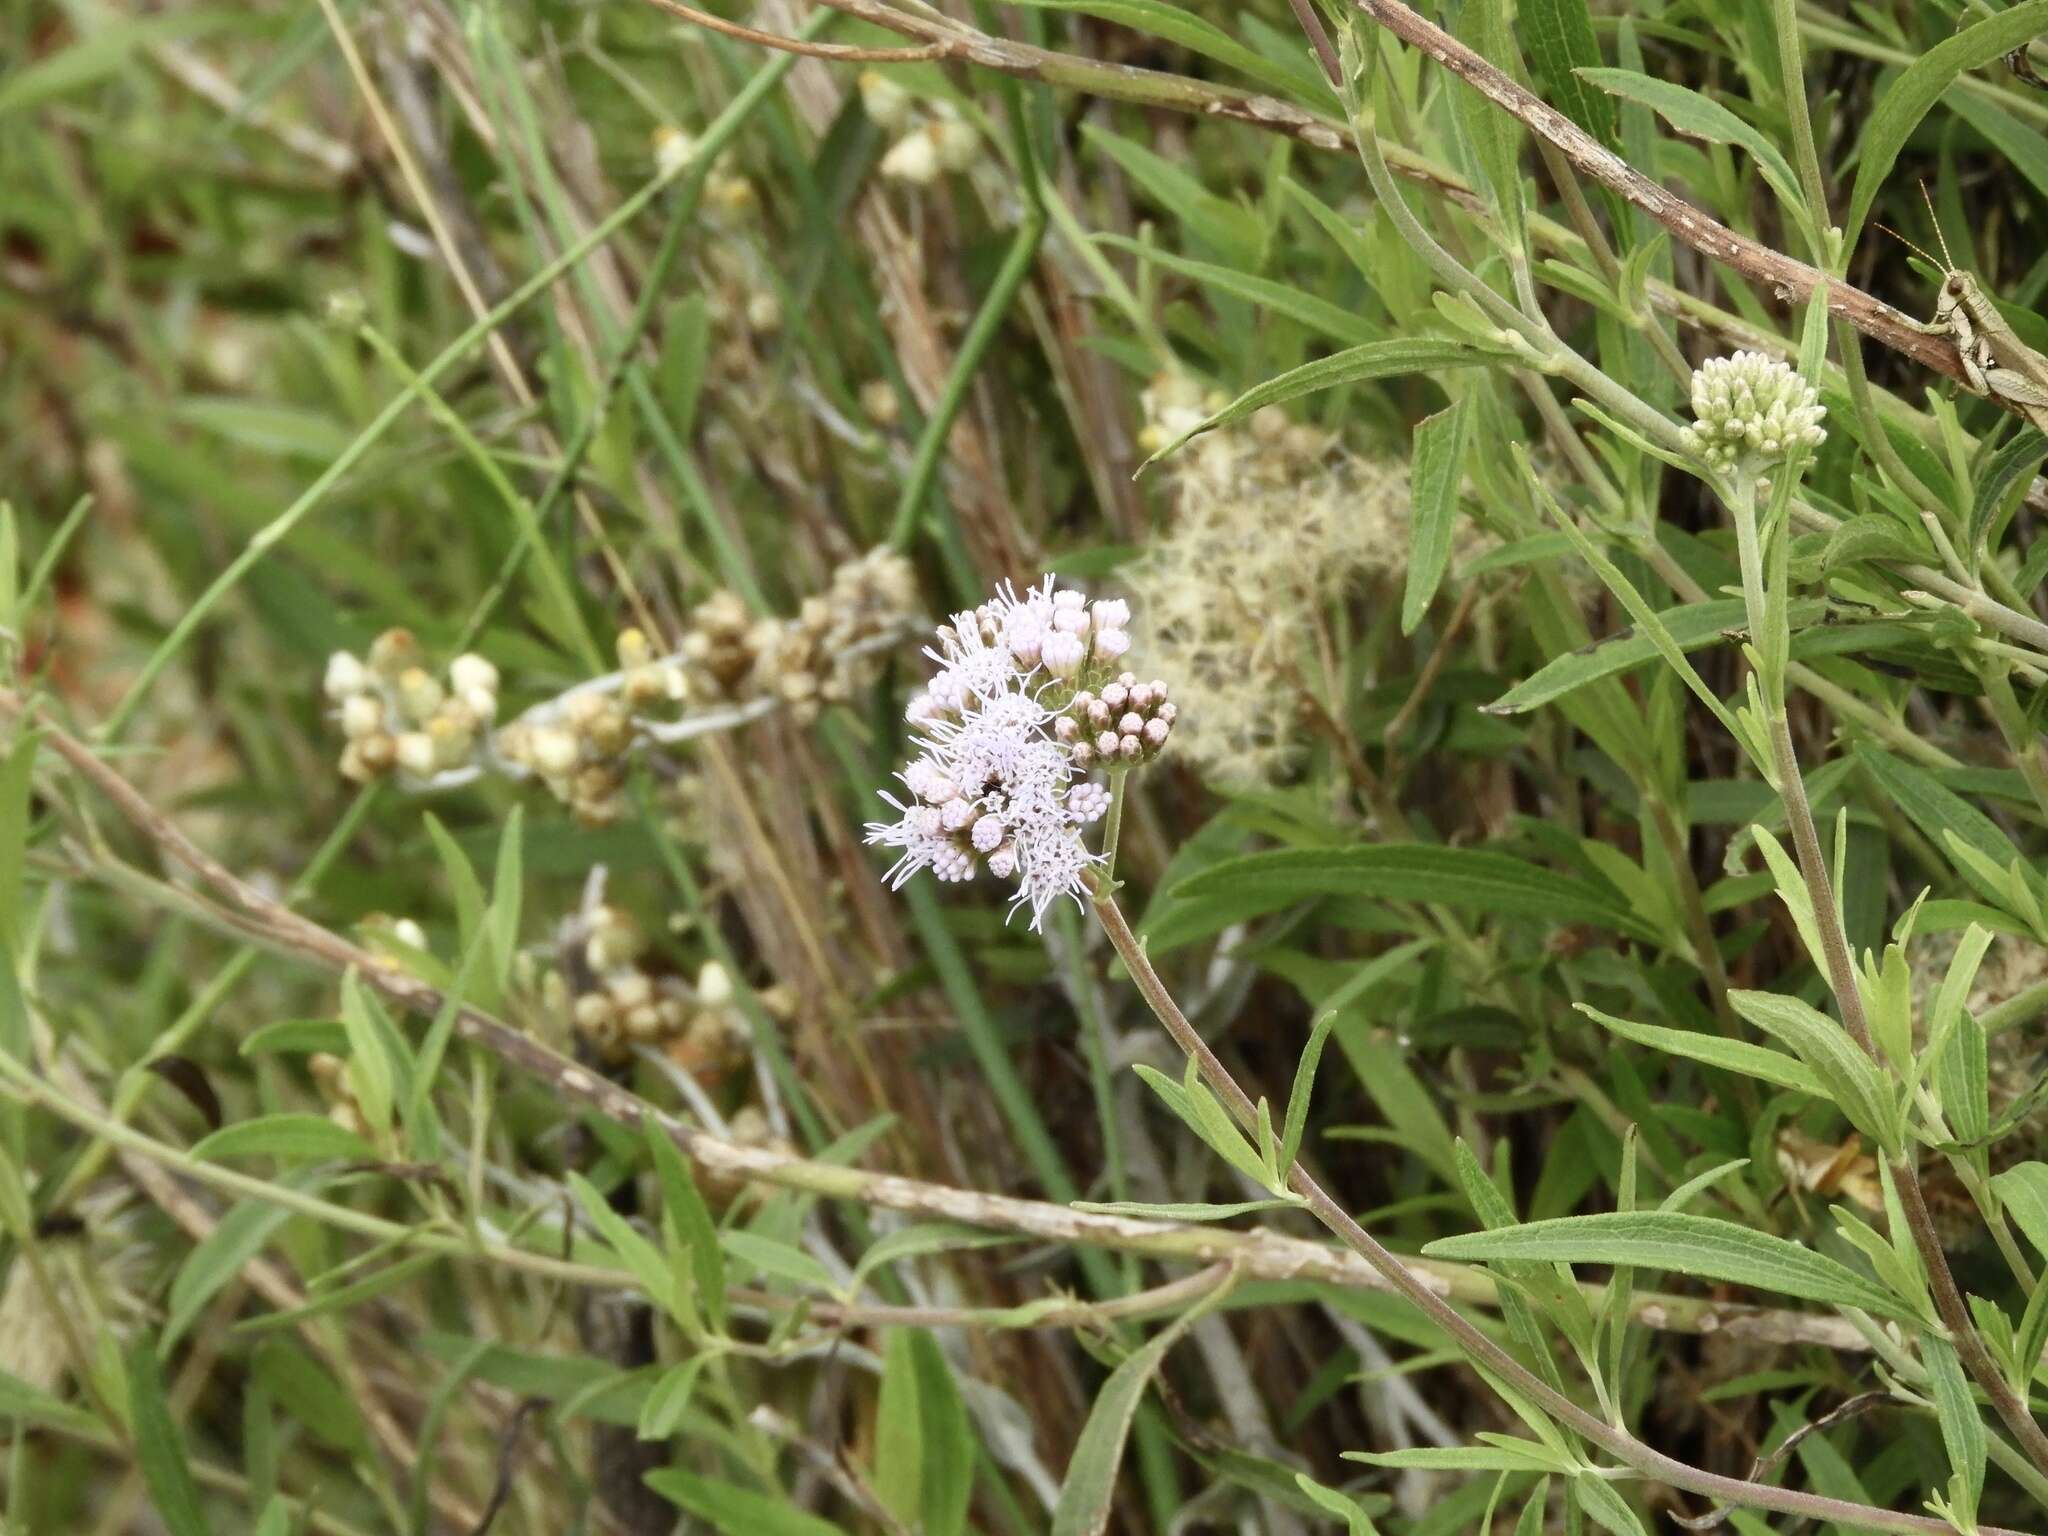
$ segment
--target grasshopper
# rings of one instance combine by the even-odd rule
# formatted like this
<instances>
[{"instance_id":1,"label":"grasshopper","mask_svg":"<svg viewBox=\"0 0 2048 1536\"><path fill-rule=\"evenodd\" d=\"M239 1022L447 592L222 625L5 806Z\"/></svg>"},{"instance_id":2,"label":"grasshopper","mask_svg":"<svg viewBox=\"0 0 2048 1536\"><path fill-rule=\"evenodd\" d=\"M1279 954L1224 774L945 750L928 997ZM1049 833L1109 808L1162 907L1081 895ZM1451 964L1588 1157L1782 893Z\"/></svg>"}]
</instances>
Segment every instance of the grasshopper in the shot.
<instances>
[{"instance_id":1,"label":"grasshopper","mask_svg":"<svg viewBox=\"0 0 2048 1536\"><path fill-rule=\"evenodd\" d=\"M1937 218L1933 221L1943 258L1938 264L1931 255L1893 231L1887 231L1945 274L1932 322L1908 322L1924 334L1950 336L1957 347L1967 380L1976 391L2013 408L2041 432L2048 433L2048 359L2024 343L1978 284L1973 274L1955 267ZM1921 189L1932 219L1934 209L1923 183Z\"/></svg>"}]
</instances>

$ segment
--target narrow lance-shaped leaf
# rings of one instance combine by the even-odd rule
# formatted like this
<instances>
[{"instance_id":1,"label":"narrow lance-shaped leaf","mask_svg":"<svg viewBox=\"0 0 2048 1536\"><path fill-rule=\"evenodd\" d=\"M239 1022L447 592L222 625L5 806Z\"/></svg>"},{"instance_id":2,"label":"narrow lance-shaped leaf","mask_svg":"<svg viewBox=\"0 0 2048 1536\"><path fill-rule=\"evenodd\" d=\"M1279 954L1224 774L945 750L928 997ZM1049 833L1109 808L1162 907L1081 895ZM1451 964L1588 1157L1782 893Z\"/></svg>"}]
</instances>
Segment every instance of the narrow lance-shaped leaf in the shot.
<instances>
[{"instance_id":1,"label":"narrow lance-shaped leaf","mask_svg":"<svg viewBox=\"0 0 2048 1536\"><path fill-rule=\"evenodd\" d=\"M1467 391L1448 408L1424 420L1414 432L1411 474L1412 537L1410 562L1404 591L1401 624L1403 635L1414 633L1436 592L1447 568L1465 468L1465 459L1475 394Z\"/></svg>"},{"instance_id":2,"label":"narrow lance-shaped leaf","mask_svg":"<svg viewBox=\"0 0 2048 1536\"><path fill-rule=\"evenodd\" d=\"M1535 1222L1494 1232L1474 1233L1438 1240L1423 1249L1428 1256L1462 1260L1550 1260L1575 1263L1628 1264L1749 1286L1822 1303L1851 1306L1885 1317L1911 1317L1907 1304L1840 1262L1781 1238L1717 1218L1649 1211L1567 1217Z\"/></svg>"}]
</instances>

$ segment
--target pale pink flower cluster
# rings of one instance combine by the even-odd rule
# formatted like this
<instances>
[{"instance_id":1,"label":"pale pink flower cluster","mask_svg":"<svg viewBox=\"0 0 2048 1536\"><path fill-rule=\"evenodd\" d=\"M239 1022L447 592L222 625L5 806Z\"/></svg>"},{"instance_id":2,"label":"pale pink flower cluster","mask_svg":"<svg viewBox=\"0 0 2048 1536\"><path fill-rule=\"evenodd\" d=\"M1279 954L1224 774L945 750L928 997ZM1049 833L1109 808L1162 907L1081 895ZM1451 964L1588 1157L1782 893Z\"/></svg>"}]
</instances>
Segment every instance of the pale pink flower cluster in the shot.
<instances>
[{"instance_id":1,"label":"pale pink flower cluster","mask_svg":"<svg viewBox=\"0 0 2048 1536\"><path fill-rule=\"evenodd\" d=\"M1107 813L1111 795L1100 785L1082 781L1070 747L1054 735L1053 723L1075 681L1099 673L1129 649L1128 606L1117 600L1087 601L1049 576L1019 598L1006 584L991 601L940 626L937 646L926 650L939 669L906 713L920 732L919 754L899 775L909 795L907 803L883 794L900 818L867 826L867 842L902 850L888 877L895 888L926 868L942 881L967 881L984 860L991 874L1018 882L1013 907L1029 906L1034 930L1060 895L1081 897L1086 870L1102 857L1086 849L1081 830Z\"/></svg>"}]
</instances>

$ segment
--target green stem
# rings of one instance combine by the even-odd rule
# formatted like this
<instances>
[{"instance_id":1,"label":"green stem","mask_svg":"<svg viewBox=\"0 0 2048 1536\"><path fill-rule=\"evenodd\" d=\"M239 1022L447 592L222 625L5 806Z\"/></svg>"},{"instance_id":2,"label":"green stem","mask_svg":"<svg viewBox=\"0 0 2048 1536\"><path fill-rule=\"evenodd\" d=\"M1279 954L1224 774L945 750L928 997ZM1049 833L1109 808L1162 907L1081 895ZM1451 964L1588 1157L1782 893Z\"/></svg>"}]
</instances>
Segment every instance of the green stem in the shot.
<instances>
[{"instance_id":1,"label":"green stem","mask_svg":"<svg viewBox=\"0 0 2048 1536\"><path fill-rule=\"evenodd\" d=\"M923 425L893 518L888 544L897 551L907 549L917 530L917 523L937 474L947 440L981 364L1032 267L1047 226L1047 213L1033 200L1026 203L1023 216L994 281L965 337L931 414Z\"/></svg>"},{"instance_id":2,"label":"green stem","mask_svg":"<svg viewBox=\"0 0 2048 1536\"><path fill-rule=\"evenodd\" d=\"M1288 1169L1288 1183L1317 1218L1450 1338L1474 1362L1552 1418L1644 1476L1726 1503L1793 1514L1875 1530L1940 1533L1952 1530L1946 1522L1720 1475L1683 1463L1648 1446L1558 1392L1477 1327L1361 1227L1297 1160ZM1098 879L1091 883L1095 913L1150 1009L1244 1128L1255 1131L1258 1116L1252 1101L1182 1013L1154 969L1106 886Z\"/></svg>"}]
</instances>

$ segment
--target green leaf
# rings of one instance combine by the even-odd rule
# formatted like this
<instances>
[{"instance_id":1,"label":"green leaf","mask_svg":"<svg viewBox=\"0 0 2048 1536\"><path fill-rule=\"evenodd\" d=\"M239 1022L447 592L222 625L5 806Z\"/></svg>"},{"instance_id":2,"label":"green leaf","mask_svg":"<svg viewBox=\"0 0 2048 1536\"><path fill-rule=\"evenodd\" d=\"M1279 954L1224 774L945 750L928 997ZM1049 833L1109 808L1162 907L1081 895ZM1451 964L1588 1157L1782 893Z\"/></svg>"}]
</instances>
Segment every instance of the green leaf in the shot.
<instances>
[{"instance_id":1,"label":"green leaf","mask_svg":"<svg viewBox=\"0 0 2048 1536\"><path fill-rule=\"evenodd\" d=\"M693 1329L697 1321L689 1297L682 1291L664 1256L611 1205L608 1199L581 1174L572 1170L567 1175L567 1182L590 1221L653 1302L669 1313L687 1332Z\"/></svg>"},{"instance_id":2,"label":"green leaf","mask_svg":"<svg viewBox=\"0 0 2048 1536\"><path fill-rule=\"evenodd\" d=\"M143 20L96 20L88 36L26 66L17 54L0 89L0 116L30 109L63 95L91 86L126 65L134 52L149 46L220 30L236 19L230 9L159 16Z\"/></svg>"},{"instance_id":3,"label":"green leaf","mask_svg":"<svg viewBox=\"0 0 2048 1536\"><path fill-rule=\"evenodd\" d=\"M797 1508L785 1495L769 1496L675 1468L652 1471L644 1479L649 1487L725 1536L846 1536L841 1527Z\"/></svg>"},{"instance_id":4,"label":"green leaf","mask_svg":"<svg viewBox=\"0 0 2048 1536\"><path fill-rule=\"evenodd\" d=\"M1320 1058L1330 1030L1339 1015L1339 1008L1326 1007L1318 1011L1297 1066L1284 1120L1279 1160L1279 1166L1283 1173L1295 1162L1305 1129Z\"/></svg>"},{"instance_id":5,"label":"green leaf","mask_svg":"<svg viewBox=\"0 0 2048 1536\"><path fill-rule=\"evenodd\" d=\"M976 1228L956 1222L917 1223L889 1232L870 1245L856 1264L847 1286L849 1293L857 1294L870 1274L883 1267L905 1259L938 1252L953 1252L998 1245L1019 1240L1012 1234Z\"/></svg>"},{"instance_id":6,"label":"green leaf","mask_svg":"<svg viewBox=\"0 0 2048 1536\"><path fill-rule=\"evenodd\" d=\"M676 1238L688 1251L693 1287L698 1301L713 1331L724 1332L728 1321L725 1264L716 1226L685 1158L657 1119L648 1117L646 1133L666 1212L675 1227Z\"/></svg>"},{"instance_id":7,"label":"green leaf","mask_svg":"<svg viewBox=\"0 0 2048 1536\"><path fill-rule=\"evenodd\" d=\"M1983 1028L1974 1016L1965 1011L1934 1061L1934 1086L1944 1114L1957 1139L1967 1145L1985 1140L1990 1130L1987 1041Z\"/></svg>"},{"instance_id":8,"label":"green leaf","mask_svg":"<svg viewBox=\"0 0 2048 1536\"><path fill-rule=\"evenodd\" d=\"M379 1137L390 1133L396 1088L396 1073L374 1015L372 1003L358 972L352 969L344 976L342 991L342 1020L349 1042L348 1083L366 1122Z\"/></svg>"},{"instance_id":9,"label":"green leaf","mask_svg":"<svg viewBox=\"0 0 2048 1536\"><path fill-rule=\"evenodd\" d=\"M274 1052L297 1054L324 1053L343 1057L349 1051L349 1041L346 1027L336 1020L281 1020L254 1030L240 1045L239 1053L245 1057Z\"/></svg>"},{"instance_id":10,"label":"green leaf","mask_svg":"<svg viewBox=\"0 0 2048 1536\"><path fill-rule=\"evenodd\" d=\"M192 1148L192 1157L208 1161L240 1157L271 1156L290 1161L346 1160L367 1161L376 1158L375 1149L354 1132L325 1116L297 1113L281 1113L227 1126L205 1137Z\"/></svg>"},{"instance_id":11,"label":"green leaf","mask_svg":"<svg viewBox=\"0 0 2048 1536\"><path fill-rule=\"evenodd\" d=\"M1849 1036L1844 1027L1798 999L1780 994L1737 989L1729 991L1729 1003L1739 1015L1791 1048L1825 1085L1827 1093L1858 1130L1888 1149L1897 1147L1902 1135L1897 1098L1879 1066Z\"/></svg>"},{"instance_id":12,"label":"green leaf","mask_svg":"<svg viewBox=\"0 0 2048 1536\"><path fill-rule=\"evenodd\" d=\"M663 1439L675 1433L691 1403L699 1375L712 1357L701 1353L692 1355L665 1371L648 1394L642 1407L636 1433L641 1440Z\"/></svg>"},{"instance_id":13,"label":"green leaf","mask_svg":"<svg viewBox=\"0 0 2048 1536\"><path fill-rule=\"evenodd\" d=\"M1844 245L1852 247L1875 200L1892 172L1899 154L1923 118L1962 73L1981 68L2048 31L2048 0L2026 0L1958 31L1918 57L1895 78L1871 110L1861 138L1858 169L1843 230Z\"/></svg>"},{"instance_id":14,"label":"green leaf","mask_svg":"<svg viewBox=\"0 0 2048 1536\"><path fill-rule=\"evenodd\" d=\"M1287 68L1243 45L1214 24L1189 11L1154 0L1016 0L1033 8L1073 12L1092 16L1160 38L1225 65L1288 95L1320 95L1320 78L1304 70Z\"/></svg>"},{"instance_id":15,"label":"green leaf","mask_svg":"<svg viewBox=\"0 0 2048 1536\"><path fill-rule=\"evenodd\" d=\"M1477 366L1492 361L1488 355L1462 343L1425 338L1400 338L1364 344L1309 362L1255 386L1154 453L1141 469L1173 453L1193 437L1241 419L1266 406L1281 403L1318 391L1375 379L1446 368Z\"/></svg>"},{"instance_id":16,"label":"green leaf","mask_svg":"<svg viewBox=\"0 0 2048 1536\"><path fill-rule=\"evenodd\" d=\"M1093 1404L1075 1447L1052 1515L1051 1536L1101 1536L1108 1526L1117 1473L1134 1416L1152 1378L1170 1350L1190 1326L1230 1289L1225 1285L1130 1354L1109 1376Z\"/></svg>"},{"instance_id":17,"label":"green leaf","mask_svg":"<svg viewBox=\"0 0 2048 1536\"><path fill-rule=\"evenodd\" d=\"M1247 917L1309 899L1333 896L1427 902L1467 911L1536 918L1551 923L1587 922L1619 932L1644 933L1641 921L1603 891L1583 881L1493 850L1421 844L1378 844L1329 849L1310 848L1271 850L1222 861L1178 884L1171 893L1176 899L1231 898L1240 917Z\"/></svg>"},{"instance_id":18,"label":"green leaf","mask_svg":"<svg viewBox=\"0 0 2048 1536\"><path fill-rule=\"evenodd\" d=\"M1348 1495L1317 1482L1304 1473L1295 1473L1295 1483L1303 1494L1324 1511L1344 1521L1347 1536L1378 1536L1376 1526L1359 1504Z\"/></svg>"},{"instance_id":19,"label":"green leaf","mask_svg":"<svg viewBox=\"0 0 2048 1536\"><path fill-rule=\"evenodd\" d=\"M1570 1471L1571 1465L1548 1447L1535 1442L1503 1436L1489 1436L1489 1444L1476 1446L1421 1447L1384 1452L1342 1452L1343 1459L1381 1467L1445 1471L1545 1472Z\"/></svg>"},{"instance_id":20,"label":"green leaf","mask_svg":"<svg viewBox=\"0 0 2048 1536\"><path fill-rule=\"evenodd\" d=\"M211 1527L205 1516L180 1433L166 1396L156 1342L145 1336L137 1340L125 1359L128 1394L128 1409L136 1457L156 1513L171 1536L210 1536Z\"/></svg>"},{"instance_id":21,"label":"green leaf","mask_svg":"<svg viewBox=\"0 0 2048 1536\"><path fill-rule=\"evenodd\" d=\"M37 1386L7 1372L0 1370L0 1420L13 1420L25 1425L44 1426L66 1434L95 1439L104 1433L104 1427L94 1415L62 1401Z\"/></svg>"},{"instance_id":22,"label":"green leaf","mask_svg":"<svg viewBox=\"0 0 2048 1536\"><path fill-rule=\"evenodd\" d=\"M789 1281L803 1288L826 1294L835 1294L838 1289L829 1270L818 1260L794 1244L756 1232L735 1229L721 1232L720 1239L722 1247L736 1259L765 1275Z\"/></svg>"},{"instance_id":23,"label":"green leaf","mask_svg":"<svg viewBox=\"0 0 2048 1536\"><path fill-rule=\"evenodd\" d=\"M2034 427L2024 427L1996 452L1990 464L1976 477L1972 510L1968 525L1969 548L1981 549L2011 510L2010 503L2016 500L2048 457L2048 437Z\"/></svg>"},{"instance_id":24,"label":"green leaf","mask_svg":"<svg viewBox=\"0 0 2048 1536\"><path fill-rule=\"evenodd\" d=\"M30 820L31 780L41 736L33 730L17 730L16 737L0 764L0 945L10 957L20 957L23 933L24 876Z\"/></svg>"},{"instance_id":25,"label":"green leaf","mask_svg":"<svg viewBox=\"0 0 2048 1536\"><path fill-rule=\"evenodd\" d=\"M1473 156L1502 223L1505 245L1511 250L1526 250L1525 214L1520 166L1522 130L1518 119L1475 90L1458 90L1451 95L1454 114L1473 150ZM1457 38L1513 75L1520 53L1505 19L1501 0L1467 0L1452 13Z\"/></svg>"},{"instance_id":26,"label":"green leaf","mask_svg":"<svg viewBox=\"0 0 2048 1536\"><path fill-rule=\"evenodd\" d=\"M256 1256L292 1213L287 1207L251 1200L233 1207L184 1259L170 1285L160 1346L167 1351L219 1290Z\"/></svg>"},{"instance_id":27,"label":"green leaf","mask_svg":"<svg viewBox=\"0 0 2048 1536\"><path fill-rule=\"evenodd\" d=\"M1603 63L1586 0L1522 0L1518 13L1528 44L1529 63L1543 98L1595 138L1612 145L1615 132L1615 113L1610 99L1584 82L1579 71L1599 68Z\"/></svg>"},{"instance_id":28,"label":"green leaf","mask_svg":"<svg viewBox=\"0 0 2048 1536\"><path fill-rule=\"evenodd\" d=\"M1381 336L1380 330L1349 310L1316 297L1294 286L1256 277L1233 268L1174 255L1153 245L1112 234L1097 234L1094 241L1131 252L1143 260L1220 289L1254 305L1257 309L1285 315L1318 333L1350 345L1368 344Z\"/></svg>"},{"instance_id":29,"label":"green leaf","mask_svg":"<svg viewBox=\"0 0 2048 1536\"><path fill-rule=\"evenodd\" d=\"M875 1489L882 1502L908 1526L927 1536L956 1536L964 1530L973 1486L975 1444L969 1422L948 1364L929 1331L900 1328L891 1331L885 1351L876 1426Z\"/></svg>"},{"instance_id":30,"label":"green leaf","mask_svg":"<svg viewBox=\"0 0 2048 1536\"><path fill-rule=\"evenodd\" d=\"M1253 270L1264 263L1266 232L1259 218L1248 209L1210 191L1199 178L1180 165L1139 144L1091 122L1081 130L1090 144L1108 154L1124 172L1165 210L1174 215L1187 230L1233 266Z\"/></svg>"},{"instance_id":31,"label":"green leaf","mask_svg":"<svg viewBox=\"0 0 2048 1536\"><path fill-rule=\"evenodd\" d=\"M1990 1179L1992 1190L2032 1244L2044 1258L2048 1258L2048 1163L2029 1161L2015 1165Z\"/></svg>"},{"instance_id":32,"label":"green leaf","mask_svg":"<svg viewBox=\"0 0 2048 1536\"><path fill-rule=\"evenodd\" d=\"M2019 854L2009 839L1989 817L1940 783L1924 769L1861 742L1854 749L1855 759L1937 847L1947 848L1946 834L1954 834L2003 869Z\"/></svg>"},{"instance_id":33,"label":"green leaf","mask_svg":"<svg viewBox=\"0 0 2048 1536\"><path fill-rule=\"evenodd\" d=\"M1497 1231L1459 1235L1427 1244L1426 1256L1471 1261L1551 1260L1570 1263L1625 1264L1758 1288L1817 1302L1854 1307L1885 1317L1911 1318L1911 1311L1898 1299L1839 1262L1781 1238L1720 1219L1667 1212L1642 1212L1575 1216L1539 1221Z\"/></svg>"},{"instance_id":34,"label":"green leaf","mask_svg":"<svg viewBox=\"0 0 2048 1536\"><path fill-rule=\"evenodd\" d=\"M1967 1375L1952 1344L1930 1330L1920 1331L1921 1357L1927 1368L1942 1438L1955 1476L1950 1488L1962 1496L1955 1503L1967 1529L1973 1527L1985 1476L1987 1452L1985 1429Z\"/></svg>"},{"instance_id":35,"label":"green leaf","mask_svg":"<svg viewBox=\"0 0 2048 1536\"><path fill-rule=\"evenodd\" d=\"M1632 70L1609 68L1580 68L1574 73L1604 91L1651 107L1673 130L1693 138L1740 147L1749 153L1785 208L1796 217L1804 218L1805 200L1791 166L1771 140L1723 106L1690 87Z\"/></svg>"},{"instance_id":36,"label":"green leaf","mask_svg":"<svg viewBox=\"0 0 2048 1536\"><path fill-rule=\"evenodd\" d=\"M1072 1209L1093 1214L1121 1216L1137 1219L1196 1222L1224 1220L1254 1212L1275 1209L1294 1209L1299 1207L1298 1200L1273 1198L1230 1203L1157 1203L1136 1201L1116 1202L1071 1202Z\"/></svg>"},{"instance_id":37,"label":"green leaf","mask_svg":"<svg viewBox=\"0 0 2048 1536\"><path fill-rule=\"evenodd\" d=\"M1466 391L1445 410L1425 419L1414 430L1411 467L1411 554L1404 592L1400 627L1404 635L1413 634L1434 597L1447 567L1465 472L1465 460L1475 393Z\"/></svg>"},{"instance_id":38,"label":"green leaf","mask_svg":"<svg viewBox=\"0 0 2048 1536\"><path fill-rule=\"evenodd\" d=\"M1598 1475L1582 1475L1574 1478L1571 1485L1574 1496L1586 1513L1594 1522L1614 1536L1647 1536L1641 1521L1610 1482Z\"/></svg>"},{"instance_id":39,"label":"green leaf","mask_svg":"<svg viewBox=\"0 0 2048 1536\"><path fill-rule=\"evenodd\" d=\"M251 1373L282 1411L330 1447L351 1455L367 1454L369 1447L368 1427L353 1396L344 1390L324 1366L291 1339L271 1338L255 1349L250 1361Z\"/></svg>"},{"instance_id":40,"label":"green leaf","mask_svg":"<svg viewBox=\"0 0 2048 1536\"><path fill-rule=\"evenodd\" d=\"M1555 657L1521 683L1482 708L1489 714L1507 715L1529 711L1604 678L1625 673L1654 660L1660 654L1657 642L1649 635L1631 629L1603 639L1586 648ZM1744 602L1738 598L1679 605L1662 611L1657 617L1679 648L1687 652L1740 636L1746 625ZM1802 605L1816 618L1824 605L1816 601Z\"/></svg>"}]
</instances>

